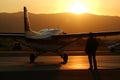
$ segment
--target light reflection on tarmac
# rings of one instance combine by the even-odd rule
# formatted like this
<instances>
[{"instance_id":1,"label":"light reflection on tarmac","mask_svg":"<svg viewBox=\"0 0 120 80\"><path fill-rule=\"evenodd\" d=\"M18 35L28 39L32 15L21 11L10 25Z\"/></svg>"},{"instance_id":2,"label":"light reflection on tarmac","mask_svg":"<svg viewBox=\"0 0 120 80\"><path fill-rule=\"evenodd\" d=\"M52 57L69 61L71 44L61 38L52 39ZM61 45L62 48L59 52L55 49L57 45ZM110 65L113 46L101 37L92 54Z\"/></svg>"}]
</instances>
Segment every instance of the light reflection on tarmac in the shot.
<instances>
[{"instance_id":1,"label":"light reflection on tarmac","mask_svg":"<svg viewBox=\"0 0 120 80\"><path fill-rule=\"evenodd\" d=\"M0 57L0 71L20 71L31 70L33 71L38 70L36 71L41 70L73 70L88 69L89 65L88 63L88 59L87 56L69 56L69 59L67 64L61 64L62 60L63 59L58 56L38 56L40 57L36 58L36 60L34 64L30 64L29 61L29 57ZM99 69L116 69L120 68L120 56L97 56L98 68Z\"/></svg>"}]
</instances>

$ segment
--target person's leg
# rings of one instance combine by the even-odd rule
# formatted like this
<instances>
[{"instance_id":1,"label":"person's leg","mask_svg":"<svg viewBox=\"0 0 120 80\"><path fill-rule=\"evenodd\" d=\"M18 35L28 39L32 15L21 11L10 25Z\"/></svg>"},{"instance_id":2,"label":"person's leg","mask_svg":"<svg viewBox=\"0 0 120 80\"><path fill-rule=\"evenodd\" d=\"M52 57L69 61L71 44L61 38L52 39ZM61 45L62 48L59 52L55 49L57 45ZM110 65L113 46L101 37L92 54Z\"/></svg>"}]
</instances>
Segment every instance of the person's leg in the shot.
<instances>
[{"instance_id":1,"label":"person's leg","mask_svg":"<svg viewBox=\"0 0 120 80\"><path fill-rule=\"evenodd\" d=\"M88 55L89 64L90 68L88 69L92 69L93 68L92 63L92 56L90 55Z\"/></svg>"},{"instance_id":2,"label":"person's leg","mask_svg":"<svg viewBox=\"0 0 120 80\"><path fill-rule=\"evenodd\" d=\"M93 57L94 69L97 69L97 63L96 58L96 54L94 54Z\"/></svg>"}]
</instances>

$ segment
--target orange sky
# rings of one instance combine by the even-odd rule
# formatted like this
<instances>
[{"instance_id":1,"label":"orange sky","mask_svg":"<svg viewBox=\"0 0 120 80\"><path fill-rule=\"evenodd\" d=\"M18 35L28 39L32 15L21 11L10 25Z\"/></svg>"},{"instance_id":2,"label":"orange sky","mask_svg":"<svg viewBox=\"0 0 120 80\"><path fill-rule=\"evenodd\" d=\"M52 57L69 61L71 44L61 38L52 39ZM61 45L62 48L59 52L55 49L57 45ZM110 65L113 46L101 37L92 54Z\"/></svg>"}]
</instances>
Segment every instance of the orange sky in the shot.
<instances>
[{"instance_id":1,"label":"orange sky","mask_svg":"<svg viewBox=\"0 0 120 80\"><path fill-rule=\"evenodd\" d=\"M79 3L85 6L85 9L86 7L88 11L86 12L100 15L107 15L120 16L120 0L1 0L0 3L1 7L0 8L0 12L10 12L8 13L22 11L24 5L27 6L28 10L29 8L29 12L40 14L38 13L59 13L68 12L70 11L70 7L75 5L72 4L77 3Z\"/></svg>"}]
</instances>

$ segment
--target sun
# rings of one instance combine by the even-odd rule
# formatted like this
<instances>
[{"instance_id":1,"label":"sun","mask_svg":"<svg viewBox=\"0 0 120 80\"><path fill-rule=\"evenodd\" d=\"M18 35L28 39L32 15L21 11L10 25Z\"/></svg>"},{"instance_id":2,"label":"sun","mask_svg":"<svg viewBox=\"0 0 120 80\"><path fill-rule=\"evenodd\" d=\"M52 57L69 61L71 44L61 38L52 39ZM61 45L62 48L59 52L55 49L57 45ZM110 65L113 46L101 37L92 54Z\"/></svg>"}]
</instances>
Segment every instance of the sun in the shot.
<instances>
[{"instance_id":1,"label":"sun","mask_svg":"<svg viewBox=\"0 0 120 80\"><path fill-rule=\"evenodd\" d=\"M68 12L74 13L77 14L87 13L88 11L87 7L83 4L78 2L71 4L68 8Z\"/></svg>"}]
</instances>

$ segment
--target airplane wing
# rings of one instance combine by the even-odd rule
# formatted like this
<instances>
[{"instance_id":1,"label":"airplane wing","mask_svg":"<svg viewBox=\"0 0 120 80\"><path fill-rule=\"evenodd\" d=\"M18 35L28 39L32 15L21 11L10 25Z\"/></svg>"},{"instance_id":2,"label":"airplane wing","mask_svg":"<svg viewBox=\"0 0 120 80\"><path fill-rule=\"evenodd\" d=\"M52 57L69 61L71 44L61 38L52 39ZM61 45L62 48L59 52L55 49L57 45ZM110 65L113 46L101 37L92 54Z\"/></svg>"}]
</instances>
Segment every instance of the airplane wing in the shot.
<instances>
[{"instance_id":1,"label":"airplane wing","mask_svg":"<svg viewBox=\"0 0 120 80\"><path fill-rule=\"evenodd\" d=\"M89 33L83 33L79 34L80 33L76 34L66 34L56 35L52 37L59 38L80 38L89 37ZM102 37L106 36L104 37L109 36L111 36L120 35L120 31L115 31L111 32L93 32L95 33L92 32L95 37L101 37L104 36Z\"/></svg>"},{"instance_id":2,"label":"airplane wing","mask_svg":"<svg viewBox=\"0 0 120 80\"><path fill-rule=\"evenodd\" d=\"M25 37L25 33L0 33L0 37Z\"/></svg>"},{"instance_id":3,"label":"airplane wing","mask_svg":"<svg viewBox=\"0 0 120 80\"><path fill-rule=\"evenodd\" d=\"M89 33L78 33L74 34L63 34L51 36L54 38L62 38L66 39L73 38L82 38L89 37ZM92 34L96 37L105 37L103 36L107 37L105 36L111 36L120 35L120 31L114 31L112 32L95 32ZM0 37L24 37L25 39L25 33L0 33Z\"/></svg>"}]
</instances>

